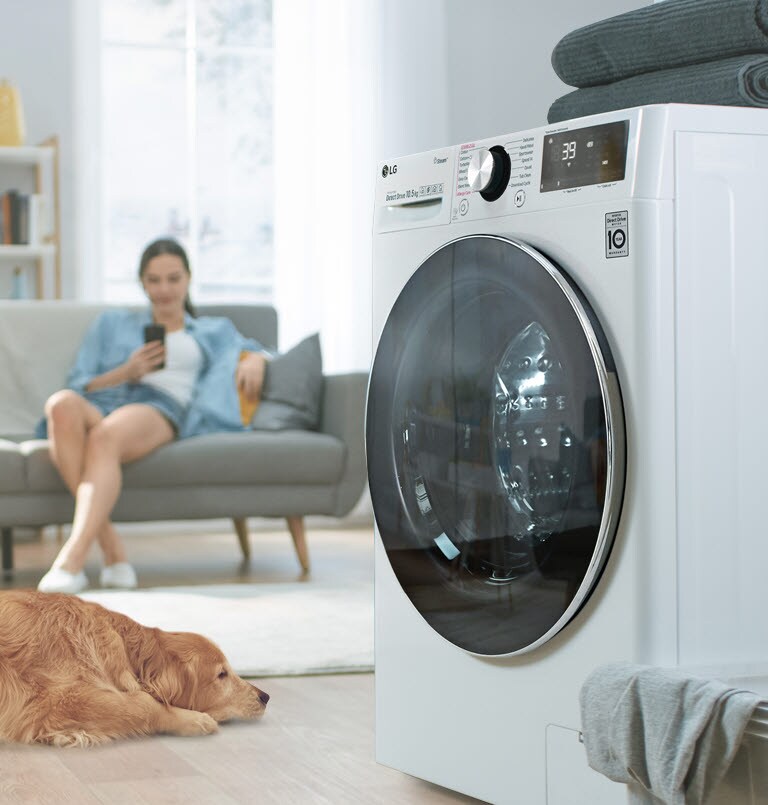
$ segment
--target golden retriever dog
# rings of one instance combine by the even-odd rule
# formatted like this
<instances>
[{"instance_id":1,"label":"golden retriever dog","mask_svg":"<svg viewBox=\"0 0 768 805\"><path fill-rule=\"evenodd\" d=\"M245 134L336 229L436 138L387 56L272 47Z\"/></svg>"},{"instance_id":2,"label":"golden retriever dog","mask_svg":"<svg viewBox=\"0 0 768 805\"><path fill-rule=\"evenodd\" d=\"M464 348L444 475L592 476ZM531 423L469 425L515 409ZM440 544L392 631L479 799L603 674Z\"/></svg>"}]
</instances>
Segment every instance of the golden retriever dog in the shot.
<instances>
[{"instance_id":1,"label":"golden retriever dog","mask_svg":"<svg viewBox=\"0 0 768 805\"><path fill-rule=\"evenodd\" d=\"M70 595L21 590L0 592L0 740L61 746L88 746L123 737L165 733L184 736L206 735L217 731L218 721L259 718L263 713L270 696L236 675L219 648L200 634L171 632L145 627L125 616Z\"/></svg>"}]
</instances>

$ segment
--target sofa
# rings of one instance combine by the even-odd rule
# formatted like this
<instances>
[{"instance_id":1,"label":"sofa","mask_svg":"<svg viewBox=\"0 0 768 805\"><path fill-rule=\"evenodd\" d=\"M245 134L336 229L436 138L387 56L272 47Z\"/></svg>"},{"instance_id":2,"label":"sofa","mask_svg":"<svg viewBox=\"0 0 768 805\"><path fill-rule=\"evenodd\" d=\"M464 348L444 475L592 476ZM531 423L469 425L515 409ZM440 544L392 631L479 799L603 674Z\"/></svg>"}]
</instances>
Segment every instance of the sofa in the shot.
<instances>
[{"instance_id":1,"label":"sofa","mask_svg":"<svg viewBox=\"0 0 768 805\"><path fill-rule=\"evenodd\" d=\"M345 516L355 506L363 490L366 478L363 427L367 374L358 372L322 376L318 430L265 430L206 434L170 443L142 459L124 466L123 490L112 516L115 522L231 518L245 559L250 555L246 519L250 516L286 518L302 570L310 570L303 516L311 515ZM13 529L71 523L74 502L49 458L48 442L32 436L48 396L65 385L65 379L88 325L106 306L66 301L0 301L0 532L2 536L2 569L7 579L13 571ZM277 313L271 306L249 305L221 306L199 306L198 315L227 315L241 332L271 349L277 348Z\"/></svg>"}]
</instances>

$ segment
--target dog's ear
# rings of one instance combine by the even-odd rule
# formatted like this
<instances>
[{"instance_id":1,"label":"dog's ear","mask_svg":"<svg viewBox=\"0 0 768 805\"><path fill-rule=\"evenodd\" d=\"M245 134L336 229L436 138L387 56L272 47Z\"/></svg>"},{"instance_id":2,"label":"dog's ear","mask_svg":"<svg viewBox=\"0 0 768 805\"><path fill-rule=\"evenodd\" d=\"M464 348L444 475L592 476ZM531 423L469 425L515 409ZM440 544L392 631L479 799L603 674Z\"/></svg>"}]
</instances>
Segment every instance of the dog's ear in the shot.
<instances>
[{"instance_id":1,"label":"dog's ear","mask_svg":"<svg viewBox=\"0 0 768 805\"><path fill-rule=\"evenodd\" d=\"M166 705L184 706L180 703L183 695L183 684L178 669L167 666L158 658L154 658L145 664L141 670L140 681L142 688L155 699Z\"/></svg>"},{"instance_id":2,"label":"dog's ear","mask_svg":"<svg viewBox=\"0 0 768 805\"><path fill-rule=\"evenodd\" d=\"M143 689L156 699L166 705L171 705L192 710L197 691L197 676L194 658L184 651L179 651L176 645L176 634L167 633L159 637L152 652L143 658L139 668L139 679Z\"/></svg>"}]
</instances>

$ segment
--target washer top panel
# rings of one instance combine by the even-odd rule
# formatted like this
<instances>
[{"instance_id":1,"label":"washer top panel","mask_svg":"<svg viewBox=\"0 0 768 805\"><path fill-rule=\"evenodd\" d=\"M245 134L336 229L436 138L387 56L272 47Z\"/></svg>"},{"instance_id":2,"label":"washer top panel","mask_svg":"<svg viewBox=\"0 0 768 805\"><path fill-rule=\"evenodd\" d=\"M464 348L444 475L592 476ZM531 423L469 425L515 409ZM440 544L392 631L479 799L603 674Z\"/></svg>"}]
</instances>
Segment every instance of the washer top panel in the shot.
<instances>
[{"instance_id":1,"label":"washer top panel","mask_svg":"<svg viewBox=\"0 0 768 805\"><path fill-rule=\"evenodd\" d=\"M379 165L375 203L375 232L384 232L481 220L570 206L632 199L673 199L675 192L674 166L676 133L683 131L768 134L768 115L765 110L689 105L658 105L629 109L562 122L539 128L464 143L383 162Z\"/></svg>"}]
</instances>

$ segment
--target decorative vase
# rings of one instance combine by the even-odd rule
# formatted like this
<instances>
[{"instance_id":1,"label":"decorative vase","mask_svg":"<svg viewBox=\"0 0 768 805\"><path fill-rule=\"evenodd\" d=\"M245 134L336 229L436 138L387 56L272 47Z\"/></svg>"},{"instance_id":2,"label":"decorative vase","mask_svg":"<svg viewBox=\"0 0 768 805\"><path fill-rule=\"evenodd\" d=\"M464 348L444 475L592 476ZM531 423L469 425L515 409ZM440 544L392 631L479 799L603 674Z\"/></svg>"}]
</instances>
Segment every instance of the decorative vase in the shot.
<instances>
[{"instance_id":1,"label":"decorative vase","mask_svg":"<svg viewBox=\"0 0 768 805\"><path fill-rule=\"evenodd\" d=\"M28 298L27 278L23 269L17 266L14 270L12 281L11 298L19 300Z\"/></svg>"},{"instance_id":2,"label":"decorative vase","mask_svg":"<svg viewBox=\"0 0 768 805\"><path fill-rule=\"evenodd\" d=\"M25 138L25 129L23 111L18 89L3 78L0 82L0 146L8 146L15 147L23 145Z\"/></svg>"}]
</instances>

